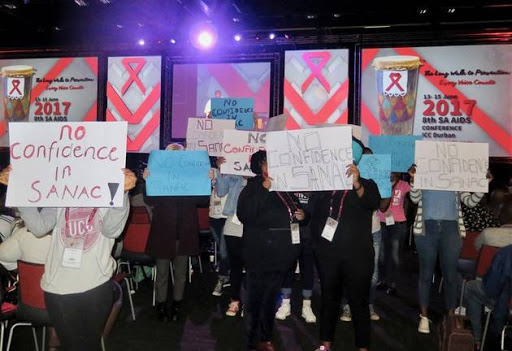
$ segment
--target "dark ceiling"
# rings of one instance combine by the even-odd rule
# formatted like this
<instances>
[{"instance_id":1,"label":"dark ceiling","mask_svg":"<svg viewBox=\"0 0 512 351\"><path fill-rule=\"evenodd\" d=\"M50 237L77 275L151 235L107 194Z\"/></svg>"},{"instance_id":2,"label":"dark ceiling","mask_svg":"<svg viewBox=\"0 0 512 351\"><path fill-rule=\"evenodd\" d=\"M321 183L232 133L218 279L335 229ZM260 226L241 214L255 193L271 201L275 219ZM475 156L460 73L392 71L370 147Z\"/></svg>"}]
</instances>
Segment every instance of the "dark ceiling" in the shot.
<instances>
[{"instance_id":1,"label":"dark ceiling","mask_svg":"<svg viewBox=\"0 0 512 351\"><path fill-rule=\"evenodd\" d=\"M6 48L27 46L40 47L79 45L108 45L119 44L134 45L139 38L144 38L148 45L167 44L172 37L179 43L187 41L190 28L195 23L209 21L218 28L220 38L232 38L235 33L241 33L245 40L267 37L269 32L274 31L278 37L298 37L307 33L362 33L373 30L400 31L434 31L453 28L509 30L512 26L512 4L500 1L425 1L421 2L407 1L380 1L376 3L366 1L286 0L72 0L0 0L0 29L2 36L0 47Z\"/></svg>"}]
</instances>

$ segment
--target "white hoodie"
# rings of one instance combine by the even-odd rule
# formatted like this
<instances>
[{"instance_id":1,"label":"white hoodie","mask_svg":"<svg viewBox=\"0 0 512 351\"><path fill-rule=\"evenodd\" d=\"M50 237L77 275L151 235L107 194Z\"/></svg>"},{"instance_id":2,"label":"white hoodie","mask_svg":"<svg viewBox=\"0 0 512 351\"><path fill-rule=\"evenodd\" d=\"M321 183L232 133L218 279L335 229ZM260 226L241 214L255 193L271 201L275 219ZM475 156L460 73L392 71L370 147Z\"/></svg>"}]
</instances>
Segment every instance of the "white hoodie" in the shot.
<instances>
[{"instance_id":1,"label":"white hoodie","mask_svg":"<svg viewBox=\"0 0 512 351\"><path fill-rule=\"evenodd\" d=\"M111 255L112 248L116 239L123 231L129 212L128 194L124 194L123 208L99 208L93 217L91 214L92 208L69 208L68 213L68 226L66 226L66 208L43 208L40 212L35 208L19 208L21 216L30 232L37 236L42 236L52 230L52 236L51 247L45 263L45 271L41 283L42 289L47 292L61 295L85 292L94 288L106 282L112 277L116 264ZM66 268L62 265L67 238L84 238L84 244L80 268Z\"/></svg>"}]
</instances>

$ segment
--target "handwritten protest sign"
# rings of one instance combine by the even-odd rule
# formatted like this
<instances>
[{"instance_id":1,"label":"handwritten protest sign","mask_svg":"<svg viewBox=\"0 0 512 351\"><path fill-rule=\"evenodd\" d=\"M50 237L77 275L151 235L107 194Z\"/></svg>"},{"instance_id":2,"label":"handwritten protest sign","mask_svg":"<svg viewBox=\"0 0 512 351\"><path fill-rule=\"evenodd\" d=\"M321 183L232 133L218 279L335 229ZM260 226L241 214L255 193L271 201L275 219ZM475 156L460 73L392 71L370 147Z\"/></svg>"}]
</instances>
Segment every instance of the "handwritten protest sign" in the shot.
<instances>
[{"instance_id":1,"label":"handwritten protest sign","mask_svg":"<svg viewBox=\"0 0 512 351\"><path fill-rule=\"evenodd\" d=\"M390 180L391 166L391 155L365 154L362 157L358 165L361 177L374 180L378 187L382 199L391 197L391 188L392 188Z\"/></svg>"},{"instance_id":2,"label":"handwritten protest sign","mask_svg":"<svg viewBox=\"0 0 512 351\"><path fill-rule=\"evenodd\" d=\"M286 123L289 117L290 117L288 113L284 113L270 118L269 119L266 130L267 132L274 131L281 131L286 130Z\"/></svg>"},{"instance_id":3,"label":"handwritten protest sign","mask_svg":"<svg viewBox=\"0 0 512 351\"><path fill-rule=\"evenodd\" d=\"M221 174L230 174L250 176L254 176L250 169L250 158L252 154L259 150L265 150L266 138L266 133L231 130L224 130L223 147L223 151L222 155L227 161L221 165Z\"/></svg>"},{"instance_id":4,"label":"handwritten protest sign","mask_svg":"<svg viewBox=\"0 0 512 351\"><path fill-rule=\"evenodd\" d=\"M203 118L189 118L186 138L188 150L206 150L210 156L221 156L222 154L223 131L227 129L235 129L235 120L219 120Z\"/></svg>"},{"instance_id":5,"label":"handwritten protest sign","mask_svg":"<svg viewBox=\"0 0 512 351\"><path fill-rule=\"evenodd\" d=\"M9 125L11 171L7 193L7 206L12 207L121 207L123 203L124 176L122 170L125 166L127 122L72 122L40 124L17 122Z\"/></svg>"},{"instance_id":6,"label":"handwritten protest sign","mask_svg":"<svg viewBox=\"0 0 512 351\"><path fill-rule=\"evenodd\" d=\"M146 181L146 192L148 196L176 196L211 195L211 181L208 176L210 165L208 154L206 151L175 151L155 150L150 153L148 162L148 166L150 174Z\"/></svg>"},{"instance_id":7,"label":"handwritten protest sign","mask_svg":"<svg viewBox=\"0 0 512 351\"><path fill-rule=\"evenodd\" d=\"M382 136L369 135L369 146L375 154L391 154L391 171L396 172L407 172L410 167L414 162L415 142L417 140L421 140L421 136L381 135Z\"/></svg>"},{"instance_id":8,"label":"handwritten protest sign","mask_svg":"<svg viewBox=\"0 0 512 351\"><path fill-rule=\"evenodd\" d=\"M489 164L489 148L487 143L438 142L436 141L416 141L416 162L417 168L414 183L414 188L418 189L433 190L445 190L479 192L488 192L488 183L486 176Z\"/></svg>"},{"instance_id":9,"label":"handwritten protest sign","mask_svg":"<svg viewBox=\"0 0 512 351\"><path fill-rule=\"evenodd\" d=\"M272 190L279 191L311 191L352 189L352 177L348 178L345 173L347 165L353 163L351 127L338 127L271 132L267 133L267 159L269 170L269 176L273 178Z\"/></svg>"},{"instance_id":10,"label":"handwritten protest sign","mask_svg":"<svg viewBox=\"0 0 512 351\"><path fill-rule=\"evenodd\" d=\"M254 130L254 124L253 116L254 110L254 98L211 98L211 111L213 119L229 119L236 120L236 129L241 130Z\"/></svg>"}]
</instances>

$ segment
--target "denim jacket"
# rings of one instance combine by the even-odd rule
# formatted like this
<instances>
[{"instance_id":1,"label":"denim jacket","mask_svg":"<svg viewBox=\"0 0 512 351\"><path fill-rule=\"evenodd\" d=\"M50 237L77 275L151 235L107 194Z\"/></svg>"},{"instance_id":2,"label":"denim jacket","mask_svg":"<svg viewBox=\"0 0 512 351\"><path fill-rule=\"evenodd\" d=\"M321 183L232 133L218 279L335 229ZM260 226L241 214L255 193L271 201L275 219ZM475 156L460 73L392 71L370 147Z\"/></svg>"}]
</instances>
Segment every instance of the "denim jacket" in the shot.
<instances>
[{"instance_id":1,"label":"denim jacket","mask_svg":"<svg viewBox=\"0 0 512 351\"><path fill-rule=\"evenodd\" d=\"M215 174L216 178L215 187L217 195L222 198L227 195L227 199L223 211L223 215L229 216L235 214L237 206L239 196L241 192L244 187L244 181L243 176L235 175L227 175L221 174L215 169Z\"/></svg>"}]
</instances>

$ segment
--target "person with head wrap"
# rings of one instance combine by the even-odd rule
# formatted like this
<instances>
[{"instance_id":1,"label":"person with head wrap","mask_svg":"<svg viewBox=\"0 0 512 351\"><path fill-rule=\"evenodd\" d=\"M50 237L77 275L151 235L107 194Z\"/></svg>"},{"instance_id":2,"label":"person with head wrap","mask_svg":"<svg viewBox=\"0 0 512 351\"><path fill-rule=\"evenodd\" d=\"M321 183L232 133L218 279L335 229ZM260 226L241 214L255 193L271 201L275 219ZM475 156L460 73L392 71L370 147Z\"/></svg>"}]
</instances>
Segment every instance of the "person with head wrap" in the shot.
<instances>
[{"instance_id":1,"label":"person with head wrap","mask_svg":"<svg viewBox=\"0 0 512 351\"><path fill-rule=\"evenodd\" d=\"M338 316L343 291L345 292L351 310L355 336L356 347L362 350L368 350L370 343L370 328L369 295L371 282L374 266L374 253L372 233L372 214L379 207L380 197L377 186L374 181L361 178L357 165L362 155L364 145L358 140L354 138L352 143L354 164L347 166L347 175L353 177L353 188L349 190L341 190L315 193L314 208L311 218L311 229L318 241L315 251L320 279L322 294L321 298L320 331L321 346L317 350L326 351L330 349Z\"/></svg>"},{"instance_id":2,"label":"person with head wrap","mask_svg":"<svg viewBox=\"0 0 512 351\"><path fill-rule=\"evenodd\" d=\"M249 350L270 351L276 350L271 342L276 306L276 301L286 273L296 260L298 247L296 239L300 234L300 226L306 223L306 215L297 199L292 193L270 192L272 180L268 175L267 162L267 156L265 151L258 151L251 156L251 170L256 176L248 180L247 184L240 194L237 207L237 217L244 226L243 239L243 255L245 263L247 284L247 297L245 307L245 323ZM256 335L260 334L260 341L256 349Z\"/></svg>"}]
</instances>

